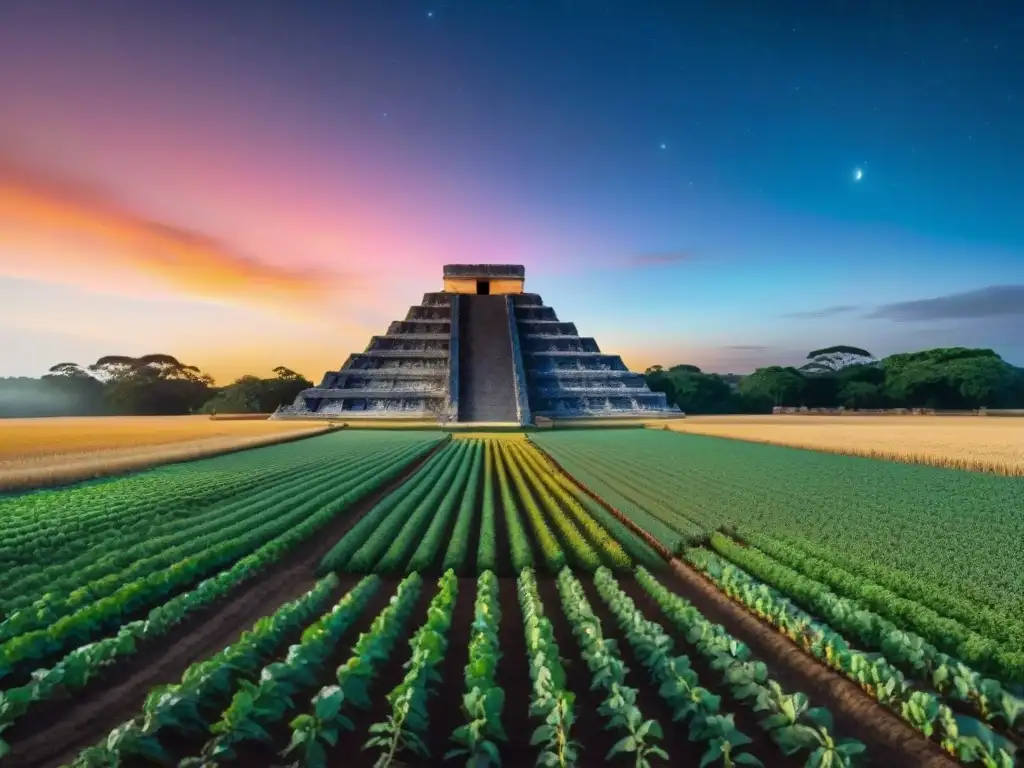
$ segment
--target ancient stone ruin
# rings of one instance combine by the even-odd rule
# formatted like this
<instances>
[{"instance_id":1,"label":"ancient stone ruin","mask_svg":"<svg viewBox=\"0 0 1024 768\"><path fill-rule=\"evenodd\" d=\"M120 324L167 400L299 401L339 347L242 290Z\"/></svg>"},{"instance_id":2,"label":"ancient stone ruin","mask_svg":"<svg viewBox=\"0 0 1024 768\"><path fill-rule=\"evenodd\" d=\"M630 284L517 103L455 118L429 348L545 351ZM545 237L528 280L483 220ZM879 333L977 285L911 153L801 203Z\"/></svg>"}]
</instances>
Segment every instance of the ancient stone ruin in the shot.
<instances>
[{"instance_id":1,"label":"ancient stone ruin","mask_svg":"<svg viewBox=\"0 0 1024 768\"><path fill-rule=\"evenodd\" d=\"M649 391L642 374L630 372L618 355L603 354L593 337L581 337L573 323L559 320L553 308L544 305L540 295L523 292L526 271L522 265L445 265L443 291L424 294L421 304L411 307L404 320L393 322L384 336L374 336L364 352L350 355L340 370L327 372L319 386L301 392L292 405L280 408L273 418L353 419L362 418L428 418L443 422L529 424L537 417L557 419L636 416L649 417L679 415L678 409L668 405L664 394Z\"/></svg>"}]
</instances>

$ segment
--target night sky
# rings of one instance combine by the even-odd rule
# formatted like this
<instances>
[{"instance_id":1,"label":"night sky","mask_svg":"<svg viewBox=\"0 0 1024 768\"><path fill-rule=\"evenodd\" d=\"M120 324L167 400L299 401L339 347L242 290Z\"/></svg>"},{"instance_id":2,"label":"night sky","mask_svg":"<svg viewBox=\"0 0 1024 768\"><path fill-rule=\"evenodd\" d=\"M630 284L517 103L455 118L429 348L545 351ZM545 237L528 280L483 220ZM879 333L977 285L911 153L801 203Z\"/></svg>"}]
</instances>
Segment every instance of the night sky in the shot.
<instances>
[{"instance_id":1,"label":"night sky","mask_svg":"<svg viewBox=\"0 0 1024 768\"><path fill-rule=\"evenodd\" d=\"M38 375L58 361L92 362L102 354L172 353L224 380L285 364L317 379L440 283L444 262L525 263L528 288L632 367L690 362L711 370L745 372L760 365L798 363L814 347L850 343L880 354L951 345L992 347L1019 366L1024 358L1024 5L1006 2L535 0L531 2L366 0L342 2L0 0L0 375Z\"/></svg>"}]
</instances>

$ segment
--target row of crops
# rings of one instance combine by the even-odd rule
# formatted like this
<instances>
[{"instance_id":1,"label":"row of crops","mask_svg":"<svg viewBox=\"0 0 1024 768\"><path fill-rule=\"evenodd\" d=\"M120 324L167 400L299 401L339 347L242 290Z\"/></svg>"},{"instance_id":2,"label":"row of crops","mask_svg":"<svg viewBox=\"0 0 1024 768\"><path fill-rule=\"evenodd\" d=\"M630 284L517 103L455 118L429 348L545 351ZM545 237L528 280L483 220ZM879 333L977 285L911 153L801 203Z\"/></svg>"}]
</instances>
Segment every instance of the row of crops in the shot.
<instances>
[{"instance_id":1,"label":"row of crops","mask_svg":"<svg viewBox=\"0 0 1024 768\"><path fill-rule=\"evenodd\" d=\"M201 766L464 765L689 765L854 766L872 762L866 745L838 734L831 715L783 680L792 680L686 599L664 561L633 529L644 529L729 597L964 764L1011 768L1024 738L1024 627L1013 594L987 598L943 587L929 572L908 570L907 560L860 554L888 550L912 523L907 498L874 540L853 542L844 525L866 538L863 517L882 516L882 497L858 491L858 458L826 457L853 465L800 465L801 451L646 430L444 440L437 433L345 432L68 489L0 497L0 766L6 754L20 766L43 764L18 746L36 735L51 712L83 703L121 669L138 669L187 620L208 621L251 581L314 539L290 577L296 586L267 606L267 615L211 655L133 689L138 711L105 734L86 728L96 745L65 756L78 767L157 765ZM343 513L418 462L419 468L357 518ZM935 493L953 493L948 471L910 467L938 478ZM745 454L747 448L784 451L786 462ZM814 499L810 474L833 471L835 488L822 476ZM958 575L993 567L967 562ZM877 472L897 465L869 463Z\"/></svg>"},{"instance_id":2,"label":"row of crops","mask_svg":"<svg viewBox=\"0 0 1024 768\"><path fill-rule=\"evenodd\" d=\"M0 670L0 756L30 728L20 723L55 699L73 695L119 662L126 662L170 633L175 627L223 599L337 519L352 504L398 476L413 461L431 451L440 439L438 435L390 433L354 435L339 434L164 468L134 476L62 490L16 495L0 500Z\"/></svg>"},{"instance_id":3,"label":"row of crops","mask_svg":"<svg viewBox=\"0 0 1024 768\"><path fill-rule=\"evenodd\" d=\"M664 564L660 557L617 518L546 462L542 454L524 440L496 439L461 439L452 441L435 454L406 482L381 501L330 550L321 563L321 572L394 573L452 569L459 573L494 571L506 576L534 566L554 574L567 564L590 572L602 566L625 571L640 563L654 569Z\"/></svg>"},{"instance_id":4,"label":"row of crops","mask_svg":"<svg viewBox=\"0 0 1024 768\"><path fill-rule=\"evenodd\" d=\"M1024 540L1024 520L1017 512L1024 501L1024 482L1018 479L820 454L807 451L642 429L620 437L598 432L543 435L536 441L568 471L680 555L690 544L703 544L714 530L724 531L752 543L806 577L822 582L838 595L859 602L901 628L914 631L932 645L987 674L1024 685L1024 569L1019 567L1019 543Z\"/></svg>"},{"instance_id":5,"label":"row of crops","mask_svg":"<svg viewBox=\"0 0 1024 768\"><path fill-rule=\"evenodd\" d=\"M1017 567L1024 538L1024 482L1016 478L834 455L805 450L658 430L558 430L535 433L530 439L556 459L570 473L631 517L675 551L725 525L786 538L799 538L854 560L895 571L922 584L921 590L957 595L1000 612L1004 619L1024 624L1024 568Z\"/></svg>"},{"instance_id":6,"label":"row of crops","mask_svg":"<svg viewBox=\"0 0 1024 768\"><path fill-rule=\"evenodd\" d=\"M731 489L744 484L745 465L736 465L730 475L710 475L723 483L720 502L697 480L688 492L691 436L645 431L631 434L626 442L644 452L654 470L647 471L625 459L625 472L613 474L610 445L617 447L614 463L621 465L621 443L599 433L545 435L537 440L568 471L593 488L634 521L671 546L719 588L838 673L850 679L913 727L967 764L1009 766L1024 740L1024 630L1014 613L996 604L976 601L891 565L858 556L864 548L816 542L812 537L826 526L833 540L844 538L836 522L855 521L862 509L836 505L833 497L824 495L814 503L782 490L778 506L770 498L777 486L766 486L746 497L746 504L761 504L761 517L751 513L736 496L737 507L727 509ZM787 521L814 510L818 516L815 529L787 529ZM902 530L898 515L893 526L871 540L881 550L887 537L898 537ZM721 463L731 449L711 437L707 450ZM794 462L786 480L800 487L799 464ZM658 478L653 472L667 469L672 461L679 462L674 476ZM913 472L945 472L915 466ZM679 438L686 447L677 451L672 444ZM669 538L691 526L685 537ZM752 464L749 471L767 482ZM742 448L773 448L738 443ZM706 456L697 466L710 466Z\"/></svg>"},{"instance_id":7,"label":"row of crops","mask_svg":"<svg viewBox=\"0 0 1024 768\"><path fill-rule=\"evenodd\" d=\"M786 690L747 649L641 566L638 585L659 607L640 609L608 568L597 569L588 588L567 566L557 576L557 603L545 604L533 569L523 569L517 580L517 604L500 604L496 575L489 571L461 581L449 570L439 579L424 611L427 587L417 572L403 578L381 611L371 616L367 606L385 587L380 575L366 575L334 602L339 580L333 574L256 625L223 651L188 668L178 683L160 686L147 695L142 709L72 761L75 768L152 762L190 766L282 764L300 768L319 768L332 764L390 766L450 762L483 768L500 765L510 739L504 725L514 708L529 712L531 764L551 766L688 764L707 766L764 765L847 766L865 747L837 735L828 711L810 707L803 693ZM576 706L584 698L598 703L600 724L615 737L606 754L592 754L592 734L581 730ZM588 690L572 690L561 657L582 659ZM497 678L511 664L531 681L508 698ZM458 670L461 696L428 703L445 683L440 669ZM467 636L452 636L457 602L472 601L472 619ZM434 731L446 707L458 708L456 726L439 738ZM628 644L642 661L642 669L625 667L618 643ZM504 652L512 632L523 637L525 653L513 658ZM640 688L656 693L654 711L644 711L638 703ZM673 740L684 752L674 756L666 751L668 727L686 735ZM551 612L562 612L570 632L556 637ZM746 733L736 724L739 712L758 732ZM444 664L453 655L457 666Z\"/></svg>"}]
</instances>

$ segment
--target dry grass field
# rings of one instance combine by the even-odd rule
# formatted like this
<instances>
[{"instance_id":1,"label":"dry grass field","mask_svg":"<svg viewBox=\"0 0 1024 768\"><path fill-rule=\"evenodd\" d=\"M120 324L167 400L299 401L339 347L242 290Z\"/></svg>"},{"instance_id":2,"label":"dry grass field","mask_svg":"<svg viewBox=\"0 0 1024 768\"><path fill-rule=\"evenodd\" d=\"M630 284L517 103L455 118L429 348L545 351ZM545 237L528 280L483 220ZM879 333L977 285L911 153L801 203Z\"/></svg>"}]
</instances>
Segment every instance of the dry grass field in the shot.
<instances>
[{"instance_id":1,"label":"dry grass field","mask_svg":"<svg viewBox=\"0 0 1024 768\"><path fill-rule=\"evenodd\" d=\"M767 415L763 416L698 416L650 426L683 432L724 437L860 456L1017 476L1024 476L1024 419L968 416L831 416Z\"/></svg>"},{"instance_id":2,"label":"dry grass field","mask_svg":"<svg viewBox=\"0 0 1024 768\"><path fill-rule=\"evenodd\" d=\"M14 489L59 484L129 471L171 462L210 456L229 451L269 444L327 430L326 424L295 421L212 420L204 416L173 416L169 417L90 417L0 420L0 489Z\"/></svg>"}]
</instances>

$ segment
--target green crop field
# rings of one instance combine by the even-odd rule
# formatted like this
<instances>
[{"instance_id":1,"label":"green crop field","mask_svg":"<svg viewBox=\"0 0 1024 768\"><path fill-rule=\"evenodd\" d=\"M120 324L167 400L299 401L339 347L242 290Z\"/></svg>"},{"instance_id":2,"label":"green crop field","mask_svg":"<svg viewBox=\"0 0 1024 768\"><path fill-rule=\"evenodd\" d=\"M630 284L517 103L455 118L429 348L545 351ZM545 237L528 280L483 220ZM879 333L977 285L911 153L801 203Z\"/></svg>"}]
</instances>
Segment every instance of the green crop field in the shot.
<instances>
[{"instance_id":1,"label":"green crop field","mask_svg":"<svg viewBox=\"0 0 1024 768\"><path fill-rule=\"evenodd\" d=\"M565 469L624 511L638 509L637 521L678 552L685 539L728 525L816 546L816 551L834 551L844 560L886 567L1007 612L1019 621L1024 619L1024 567L1014 567L1024 553L1024 483L1023 479L850 457L709 437L652 430L636 430L619 433L578 430L537 435L533 440L554 456Z\"/></svg>"},{"instance_id":2,"label":"green crop field","mask_svg":"<svg viewBox=\"0 0 1024 768\"><path fill-rule=\"evenodd\" d=\"M1012 767L1024 735L1024 570L1020 568L1022 480L897 464L652 430L619 430L452 437L438 432L355 429L60 489L0 496L0 768L149 766L322 768L328 766L753 766L825 768L919 765Z\"/></svg>"},{"instance_id":3,"label":"green crop field","mask_svg":"<svg viewBox=\"0 0 1024 768\"><path fill-rule=\"evenodd\" d=\"M568 564L591 572L602 565L618 569L629 569L637 562L658 569L663 563L659 556L610 513L572 485L563 482L545 466L543 457L525 442L490 440L457 440L445 446L399 488L382 500L332 548L321 563L321 571L377 572L382 573L424 571L437 566L456 569L460 573L496 570L507 576L538 563L553 574ZM471 537L474 530L480 530L476 541Z\"/></svg>"}]
</instances>

